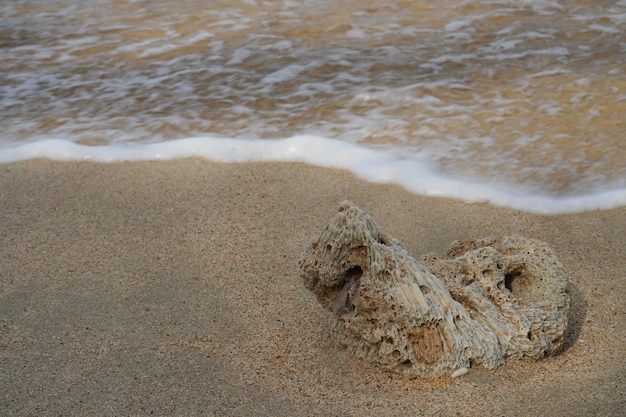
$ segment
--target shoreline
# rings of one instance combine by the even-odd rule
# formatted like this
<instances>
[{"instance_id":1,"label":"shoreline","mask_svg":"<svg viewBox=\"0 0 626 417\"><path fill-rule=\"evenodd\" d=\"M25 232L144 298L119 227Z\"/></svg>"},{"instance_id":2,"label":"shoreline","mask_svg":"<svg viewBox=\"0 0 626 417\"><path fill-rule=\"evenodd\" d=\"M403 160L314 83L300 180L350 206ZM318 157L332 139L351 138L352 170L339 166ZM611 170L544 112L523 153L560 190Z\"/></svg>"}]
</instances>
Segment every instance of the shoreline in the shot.
<instances>
[{"instance_id":1,"label":"shoreline","mask_svg":"<svg viewBox=\"0 0 626 417\"><path fill-rule=\"evenodd\" d=\"M185 159L203 159L216 163L301 163L322 168L344 170L367 182L401 186L412 194L463 201L467 203L483 203L533 214L548 215L577 214L595 210L608 210L626 206L626 188L614 188L605 184L596 189L571 193L565 185L570 180L554 178L543 183L552 192L544 192L518 181L509 182L496 173L490 178L473 178L457 171L447 173L433 167L430 162L410 152L401 154L388 149L376 149L366 145L309 135L297 135L282 139L261 140L239 139L227 139L216 137L194 137L147 144L126 143L95 146L55 139L37 141L6 149L0 149L0 165L45 158L53 161L66 162L124 163L141 162L167 162ZM607 167L613 176L618 175L620 166Z\"/></svg>"},{"instance_id":2,"label":"shoreline","mask_svg":"<svg viewBox=\"0 0 626 417\"><path fill-rule=\"evenodd\" d=\"M486 204L414 195L396 185L367 183L344 171L291 163L220 164L199 159L169 161L116 163L29 161L0 165L3 243L0 252L0 411L9 415L51 414L92 415L146 414L167 415L374 415L594 415L617 416L626 412L626 247L626 208L545 217ZM541 361L511 361L494 371L474 368L460 378L443 377L429 380L410 380L356 360L334 346L330 337L331 316L318 305L299 279L297 262L308 243L322 231L342 201L348 199L364 209L415 258L430 252L442 254L455 239L517 234L547 242L570 274L572 300L569 334L563 354Z\"/></svg>"}]
</instances>

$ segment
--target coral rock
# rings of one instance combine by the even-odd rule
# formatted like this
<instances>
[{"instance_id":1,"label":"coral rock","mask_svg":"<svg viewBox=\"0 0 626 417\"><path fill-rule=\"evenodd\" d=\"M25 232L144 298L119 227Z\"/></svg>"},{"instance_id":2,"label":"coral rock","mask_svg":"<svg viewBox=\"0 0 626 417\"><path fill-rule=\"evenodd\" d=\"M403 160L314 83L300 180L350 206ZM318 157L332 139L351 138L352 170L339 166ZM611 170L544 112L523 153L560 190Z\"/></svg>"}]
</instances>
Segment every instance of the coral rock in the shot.
<instances>
[{"instance_id":1,"label":"coral rock","mask_svg":"<svg viewBox=\"0 0 626 417\"><path fill-rule=\"evenodd\" d=\"M443 281L454 299L461 303L473 319L496 334L507 357L529 357L535 359L556 354L562 347L567 324L570 297L567 291L568 279L563 267L546 243L517 236L498 238L473 239L453 243L444 259L426 255L422 260L432 273Z\"/></svg>"},{"instance_id":2,"label":"coral rock","mask_svg":"<svg viewBox=\"0 0 626 417\"><path fill-rule=\"evenodd\" d=\"M350 202L346 200L318 239L311 243L300 263L301 275L307 288L313 292L320 303L338 317L333 331L336 342L357 357L411 377L427 377L447 374L476 363L492 370L503 363L507 357L527 357L538 358L556 353L562 345L569 305L566 274L551 250L544 243L519 237L473 240L454 244L444 259L428 255L421 264L379 227L370 216Z\"/></svg>"}]
</instances>

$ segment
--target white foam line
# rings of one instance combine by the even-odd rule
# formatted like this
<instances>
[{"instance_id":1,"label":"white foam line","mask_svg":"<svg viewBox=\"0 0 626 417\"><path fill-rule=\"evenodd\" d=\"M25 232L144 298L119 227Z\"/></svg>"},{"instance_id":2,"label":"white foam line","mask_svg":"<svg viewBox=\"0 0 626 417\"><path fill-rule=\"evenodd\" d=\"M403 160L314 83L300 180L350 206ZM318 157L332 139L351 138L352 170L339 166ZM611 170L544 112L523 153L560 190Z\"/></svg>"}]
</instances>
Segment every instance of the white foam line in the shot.
<instances>
[{"instance_id":1,"label":"white foam line","mask_svg":"<svg viewBox=\"0 0 626 417\"><path fill-rule=\"evenodd\" d=\"M511 185L476 182L439 173L417 155L406 154L402 155L391 149L376 149L344 141L304 135L281 140L253 140L206 137L191 138L151 144L124 144L101 146L88 146L57 139L39 141L0 150L0 163L7 163L42 158L60 161L87 161L107 163L126 161L167 160L200 157L216 162L231 163L262 162L301 162L317 166L345 169L370 182L397 184L416 194L460 199L469 202L489 202L495 205L546 215L572 213L603 209L610 209L626 205L626 189L620 189L574 196L557 197L512 190Z\"/></svg>"}]
</instances>

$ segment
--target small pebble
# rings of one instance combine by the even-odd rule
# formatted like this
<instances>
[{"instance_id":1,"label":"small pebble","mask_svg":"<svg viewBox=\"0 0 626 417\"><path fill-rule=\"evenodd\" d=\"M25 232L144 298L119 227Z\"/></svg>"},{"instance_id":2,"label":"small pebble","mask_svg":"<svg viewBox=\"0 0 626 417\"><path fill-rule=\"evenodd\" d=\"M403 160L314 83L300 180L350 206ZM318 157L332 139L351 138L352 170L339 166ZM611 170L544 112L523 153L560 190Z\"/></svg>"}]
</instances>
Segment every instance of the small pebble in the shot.
<instances>
[{"instance_id":1,"label":"small pebble","mask_svg":"<svg viewBox=\"0 0 626 417\"><path fill-rule=\"evenodd\" d=\"M469 371L467 367L462 367L453 372L451 375L452 378L456 378L464 375L468 373Z\"/></svg>"}]
</instances>

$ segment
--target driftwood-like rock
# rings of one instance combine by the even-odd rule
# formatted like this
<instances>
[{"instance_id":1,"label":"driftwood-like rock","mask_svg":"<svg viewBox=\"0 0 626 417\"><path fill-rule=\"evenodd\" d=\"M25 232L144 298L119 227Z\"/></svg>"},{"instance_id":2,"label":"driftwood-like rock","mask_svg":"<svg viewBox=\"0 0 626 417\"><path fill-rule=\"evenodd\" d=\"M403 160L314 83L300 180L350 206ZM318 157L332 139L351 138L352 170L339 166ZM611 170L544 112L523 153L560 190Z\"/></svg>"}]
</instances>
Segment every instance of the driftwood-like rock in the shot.
<instances>
[{"instance_id":1,"label":"driftwood-like rock","mask_svg":"<svg viewBox=\"0 0 626 417\"><path fill-rule=\"evenodd\" d=\"M566 291L567 277L562 266L545 243L518 237L495 239L470 240L452 245L445 259L429 256L420 263L410 256L397 241L389 236L361 209L346 200L318 239L311 243L300 263L302 277L307 288L313 292L321 304L336 315L337 320L333 330L336 342L357 357L411 377L427 377L446 374L478 363L492 370L505 362L506 357L527 357L538 358L556 353L562 345L567 322L569 296Z\"/></svg>"}]
</instances>

